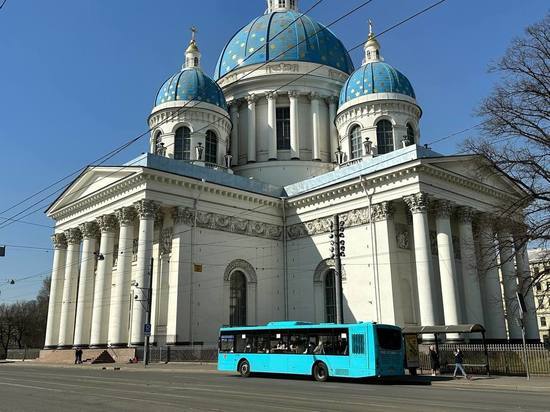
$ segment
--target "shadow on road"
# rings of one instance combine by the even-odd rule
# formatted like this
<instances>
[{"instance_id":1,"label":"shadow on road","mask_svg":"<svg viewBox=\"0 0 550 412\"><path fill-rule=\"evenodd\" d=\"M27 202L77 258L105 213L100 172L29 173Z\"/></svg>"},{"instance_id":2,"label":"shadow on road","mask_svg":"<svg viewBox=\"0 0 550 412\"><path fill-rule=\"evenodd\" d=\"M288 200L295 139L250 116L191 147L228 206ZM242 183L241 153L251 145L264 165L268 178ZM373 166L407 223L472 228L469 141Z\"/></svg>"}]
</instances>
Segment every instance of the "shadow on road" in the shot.
<instances>
[{"instance_id":1,"label":"shadow on road","mask_svg":"<svg viewBox=\"0 0 550 412\"><path fill-rule=\"evenodd\" d=\"M367 378L352 378L332 377L328 378L330 382L338 382L354 384L381 385L429 386L436 381L446 381L453 380L453 377L439 376L435 377L429 376L399 376L395 377L389 377L379 378L375 377ZM270 373L252 373L251 376L256 378L269 379L304 381L313 381L312 376L302 375L274 374ZM230 375L231 378L243 379L240 375Z\"/></svg>"}]
</instances>

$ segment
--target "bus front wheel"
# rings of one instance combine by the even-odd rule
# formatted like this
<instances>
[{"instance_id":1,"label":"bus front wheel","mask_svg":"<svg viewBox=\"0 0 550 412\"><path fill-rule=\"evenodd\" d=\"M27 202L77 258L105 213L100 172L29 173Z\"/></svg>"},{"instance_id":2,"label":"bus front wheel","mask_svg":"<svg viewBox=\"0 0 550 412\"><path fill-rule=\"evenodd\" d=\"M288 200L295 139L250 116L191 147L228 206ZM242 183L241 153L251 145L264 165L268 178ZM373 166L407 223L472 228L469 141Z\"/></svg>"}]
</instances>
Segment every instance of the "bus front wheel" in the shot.
<instances>
[{"instance_id":1,"label":"bus front wheel","mask_svg":"<svg viewBox=\"0 0 550 412\"><path fill-rule=\"evenodd\" d=\"M249 377L250 375L250 366L248 361L247 360L243 360L239 363L238 370L239 372L242 377Z\"/></svg>"},{"instance_id":2,"label":"bus front wheel","mask_svg":"<svg viewBox=\"0 0 550 412\"><path fill-rule=\"evenodd\" d=\"M315 380L319 382L323 382L327 381L329 375L327 366L323 363L319 362L314 365L313 370L313 376Z\"/></svg>"}]
</instances>

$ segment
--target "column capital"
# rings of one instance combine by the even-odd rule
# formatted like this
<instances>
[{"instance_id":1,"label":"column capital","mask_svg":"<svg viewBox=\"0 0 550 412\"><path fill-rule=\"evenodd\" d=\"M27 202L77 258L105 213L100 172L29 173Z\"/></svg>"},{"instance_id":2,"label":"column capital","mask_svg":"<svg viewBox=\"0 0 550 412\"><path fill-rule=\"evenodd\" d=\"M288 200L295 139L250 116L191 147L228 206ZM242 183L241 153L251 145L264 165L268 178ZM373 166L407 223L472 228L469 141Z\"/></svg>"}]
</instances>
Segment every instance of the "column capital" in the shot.
<instances>
[{"instance_id":1,"label":"column capital","mask_svg":"<svg viewBox=\"0 0 550 412\"><path fill-rule=\"evenodd\" d=\"M90 222L86 222L79 225L79 228L81 232L84 239L93 239L99 237L99 227L97 223L97 222L92 221Z\"/></svg>"},{"instance_id":2,"label":"column capital","mask_svg":"<svg viewBox=\"0 0 550 412\"><path fill-rule=\"evenodd\" d=\"M336 96L330 96L325 99L328 104L331 105L337 104L339 102L339 98Z\"/></svg>"},{"instance_id":3,"label":"column capital","mask_svg":"<svg viewBox=\"0 0 550 412\"><path fill-rule=\"evenodd\" d=\"M82 235L81 231L77 228L71 228L64 231L65 235L68 244L79 244L82 240Z\"/></svg>"},{"instance_id":4,"label":"column capital","mask_svg":"<svg viewBox=\"0 0 550 412\"><path fill-rule=\"evenodd\" d=\"M405 202L410 210L412 214L419 213L426 213L429 203L428 195L424 192L420 192L412 195L403 197L404 202Z\"/></svg>"},{"instance_id":5,"label":"column capital","mask_svg":"<svg viewBox=\"0 0 550 412\"><path fill-rule=\"evenodd\" d=\"M257 102L256 101L257 98L255 94L249 94L251 95L247 95L244 99L247 101L248 105L253 105Z\"/></svg>"},{"instance_id":6,"label":"column capital","mask_svg":"<svg viewBox=\"0 0 550 412\"><path fill-rule=\"evenodd\" d=\"M144 199L134 203L134 204L140 219L155 219L157 214L159 210L159 204L151 200Z\"/></svg>"},{"instance_id":7,"label":"column capital","mask_svg":"<svg viewBox=\"0 0 550 412\"><path fill-rule=\"evenodd\" d=\"M64 233L56 233L51 236L51 239L55 249L66 249L67 247L67 240Z\"/></svg>"},{"instance_id":8,"label":"column capital","mask_svg":"<svg viewBox=\"0 0 550 412\"><path fill-rule=\"evenodd\" d=\"M236 113L238 111L239 107L243 100L243 99L238 98L240 99L235 99L229 103L229 108L230 112Z\"/></svg>"},{"instance_id":9,"label":"column capital","mask_svg":"<svg viewBox=\"0 0 550 412\"><path fill-rule=\"evenodd\" d=\"M107 214L109 215L104 215L96 218L96 221L99 227L101 232L113 232L115 231L117 226L117 222L115 216L111 214Z\"/></svg>"},{"instance_id":10,"label":"column capital","mask_svg":"<svg viewBox=\"0 0 550 412\"><path fill-rule=\"evenodd\" d=\"M441 199L439 199L434 202L433 203L433 207L437 218L450 218L451 215L453 211L453 205L454 205L452 201Z\"/></svg>"},{"instance_id":11,"label":"column capital","mask_svg":"<svg viewBox=\"0 0 550 412\"><path fill-rule=\"evenodd\" d=\"M186 207L175 207L172 211L172 217L175 224L180 224L193 225L194 222L195 212L194 210Z\"/></svg>"},{"instance_id":12,"label":"column capital","mask_svg":"<svg viewBox=\"0 0 550 412\"><path fill-rule=\"evenodd\" d=\"M132 224L137 215L136 210L134 207L123 207L114 211L117 219L119 223L119 225L127 225Z\"/></svg>"},{"instance_id":13,"label":"column capital","mask_svg":"<svg viewBox=\"0 0 550 412\"><path fill-rule=\"evenodd\" d=\"M172 247L173 229L171 226L170 228L166 228L161 230L160 237L160 255L164 257L169 255L171 253Z\"/></svg>"},{"instance_id":14,"label":"column capital","mask_svg":"<svg viewBox=\"0 0 550 412\"><path fill-rule=\"evenodd\" d=\"M457 208L456 214L460 223L465 224L471 224L475 216L475 209L465 206L461 206Z\"/></svg>"},{"instance_id":15,"label":"column capital","mask_svg":"<svg viewBox=\"0 0 550 412\"><path fill-rule=\"evenodd\" d=\"M276 99L278 95L277 92L267 92L265 95L265 96L268 101Z\"/></svg>"},{"instance_id":16,"label":"column capital","mask_svg":"<svg viewBox=\"0 0 550 412\"><path fill-rule=\"evenodd\" d=\"M317 92L313 92L309 93L309 96L310 100L314 101L315 100L320 100L321 98L320 94Z\"/></svg>"},{"instance_id":17,"label":"column capital","mask_svg":"<svg viewBox=\"0 0 550 412\"><path fill-rule=\"evenodd\" d=\"M294 99L298 98L300 94L299 92L295 90L292 90L288 92L288 95L290 99Z\"/></svg>"},{"instance_id":18,"label":"column capital","mask_svg":"<svg viewBox=\"0 0 550 412\"><path fill-rule=\"evenodd\" d=\"M373 221L380 221L392 219L394 212L391 200L386 202L382 202L377 204L372 205L373 208L371 213Z\"/></svg>"}]
</instances>

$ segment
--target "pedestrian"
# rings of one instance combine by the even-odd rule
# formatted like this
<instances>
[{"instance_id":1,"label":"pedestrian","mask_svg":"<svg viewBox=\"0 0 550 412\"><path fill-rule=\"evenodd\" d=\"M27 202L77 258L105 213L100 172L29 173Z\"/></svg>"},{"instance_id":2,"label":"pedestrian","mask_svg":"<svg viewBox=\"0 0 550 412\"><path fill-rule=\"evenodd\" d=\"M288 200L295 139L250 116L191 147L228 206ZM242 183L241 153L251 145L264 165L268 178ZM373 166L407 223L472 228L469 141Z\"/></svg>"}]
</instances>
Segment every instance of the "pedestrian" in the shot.
<instances>
[{"instance_id":1,"label":"pedestrian","mask_svg":"<svg viewBox=\"0 0 550 412\"><path fill-rule=\"evenodd\" d=\"M432 376L436 376L437 372L440 368L439 354L438 353L433 345L432 344L429 348L430 363L431 365L432 372Z\"/></svg>"},{"instance_id":2,"label":"pedestrian","mask_svg":"<svg viewBox=\"0 0 550 412\"><path fill-rule=\"evenodd\" d=\"M460 370L463 376L464 377L469 380L470 376L466 374L466 373L463 366L463 355L462 351L458 348L454 351L455 361L455 367L453 377L456 378L457 370Z\"/></svg>"},{"instance_id":3,"label":"pedestrian","mask_svg":"<svg viewBox=\"0 0 550 412\"><path fill-rule=\"evenodd\" d=\"M75 364L82 364L82 354L83 352L81 348L76 348L75 353Z\"/></svg>"}]
</instances>

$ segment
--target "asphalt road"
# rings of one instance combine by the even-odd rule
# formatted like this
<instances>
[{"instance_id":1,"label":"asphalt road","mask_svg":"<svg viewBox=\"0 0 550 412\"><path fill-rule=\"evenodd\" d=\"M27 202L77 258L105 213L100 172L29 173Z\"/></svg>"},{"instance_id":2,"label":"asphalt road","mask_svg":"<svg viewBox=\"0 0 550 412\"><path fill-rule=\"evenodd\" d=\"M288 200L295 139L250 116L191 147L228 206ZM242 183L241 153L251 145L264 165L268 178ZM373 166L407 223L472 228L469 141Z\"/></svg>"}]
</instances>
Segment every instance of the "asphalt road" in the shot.
<instances>
[{"instance_id":1,"label":"asphalt road","mask_svg":"<svg viewBox=\"0 0 550 412\"><path fill-rule=\"evenodd\" d=\"M428 380L422 384L402 383L380 383L376 381L333 381L318 383L306 378L292 378L277 376L257 376L242 378L231 374L221 373L198 366L182 370L146 370L124 367L117 371L111 368L106 370L83 367L66 368L43 366L29 366L22 364L0 364L0 411L137 411L141 410L168 411L363 411L391 410L396 411L448 411L452 410L473 411L549 411L548 394L514 389L491 389L476 386L475 381L458 385L436 384L430 385Z\"/></svg>"}]
</instances>

